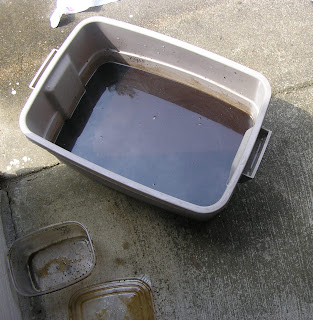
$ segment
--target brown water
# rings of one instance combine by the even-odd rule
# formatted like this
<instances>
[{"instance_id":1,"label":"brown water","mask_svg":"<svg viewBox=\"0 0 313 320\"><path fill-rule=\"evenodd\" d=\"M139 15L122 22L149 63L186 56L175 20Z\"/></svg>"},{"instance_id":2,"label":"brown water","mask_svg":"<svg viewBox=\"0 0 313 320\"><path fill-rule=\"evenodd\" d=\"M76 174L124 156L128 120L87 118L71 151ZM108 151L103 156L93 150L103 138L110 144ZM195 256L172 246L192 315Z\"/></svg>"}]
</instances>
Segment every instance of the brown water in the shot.
<instances>
[{"instance_id":1,"label":"brown water","mask_svg":"<svg viewBox=\"0 0 313 320\"><path fill-rule=\"evenodd\" d=\"M124 65L113 63L106 63L97 70L87 85L85 94L78 105L71 119L66 121L57 139L56 144L89 161L139 183L185 201L204 206L213 204L219 200L225 190L232 163L244 134L253 124L251 117L244 112L218 99L198 90L165 78Z\"/></svg>"}]
</instances>

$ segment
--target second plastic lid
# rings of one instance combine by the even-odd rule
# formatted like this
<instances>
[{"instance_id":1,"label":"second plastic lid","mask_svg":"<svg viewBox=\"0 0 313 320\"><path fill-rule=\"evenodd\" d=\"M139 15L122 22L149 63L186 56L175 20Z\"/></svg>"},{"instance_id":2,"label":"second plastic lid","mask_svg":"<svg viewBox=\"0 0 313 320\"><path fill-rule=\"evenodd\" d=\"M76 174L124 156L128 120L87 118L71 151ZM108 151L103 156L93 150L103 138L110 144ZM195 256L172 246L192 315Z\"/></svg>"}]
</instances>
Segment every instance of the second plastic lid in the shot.
<instances>
[{"instance_id":1,"label":"second plastic lid","mask_svg":"<svg viewBox=\"0 0 313 320\"><path fill-rule=\"evenodd\" d=\"M76 292L72 297L69 304L69 319L74 320L124 319L131 320L142 320L140 319L150 320L154 319L154 312L151 288L146 282L139 279L127 279L109 282L82 289Z\"/></svg>"}]
</instances>

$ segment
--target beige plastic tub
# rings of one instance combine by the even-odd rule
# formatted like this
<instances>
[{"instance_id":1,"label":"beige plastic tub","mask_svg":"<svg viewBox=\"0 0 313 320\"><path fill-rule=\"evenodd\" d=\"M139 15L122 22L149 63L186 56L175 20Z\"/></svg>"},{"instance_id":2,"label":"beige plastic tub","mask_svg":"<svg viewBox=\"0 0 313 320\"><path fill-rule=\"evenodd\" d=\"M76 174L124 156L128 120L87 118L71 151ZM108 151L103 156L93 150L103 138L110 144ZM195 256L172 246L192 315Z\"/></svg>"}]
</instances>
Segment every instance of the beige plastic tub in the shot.
<instances>
[{"instance_id":1,"label":"beige plastic tub","mask_svg":"<svg viewBox=\"0 0 313 320\"><path fill-rule=\"evenodd\" d=\"M259 165L267 145L271 132L261 128L271 95L271 88L266 78L257 72L213 53L158 33L122 22L100 17L93 17L83 21L74 29L58 51L54 50L44 63L31 85L34 89L20 116L20 128L30 140L49 151L60 159L109 186L142 200L187 216L200 219L207 219L212 217L227 204L236 185L242 175L253 178ZM56 140L65 121L71 117L77 105L85 94L86 85L98 67L109 62L117 63L172 80L215 97L248 114L253 120L253 126L246 131L232 161L225 187L216 201L202 205L162 192L153 186L140 183L80 156L55 144ZM212 187L214 181L208 181L208 187Z\"/></svg>"}]
</instances>

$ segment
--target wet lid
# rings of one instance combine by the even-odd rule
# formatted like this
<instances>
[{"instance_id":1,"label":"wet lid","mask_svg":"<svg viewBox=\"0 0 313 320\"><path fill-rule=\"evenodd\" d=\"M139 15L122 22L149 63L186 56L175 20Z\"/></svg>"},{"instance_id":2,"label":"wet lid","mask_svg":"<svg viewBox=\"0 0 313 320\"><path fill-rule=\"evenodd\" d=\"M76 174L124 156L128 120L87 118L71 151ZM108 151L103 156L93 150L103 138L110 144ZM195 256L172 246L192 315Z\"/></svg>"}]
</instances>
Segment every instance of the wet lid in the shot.
<instances>
[{"instance_id":1,"label":"wet lid","mask_svg":"<svg viewBox=\"0 0 313 320\"><path fill-rule=\"evenodd\" d=\"M154 319L154 310L151 289L147 282L140 279L127 279L123 280L112 281L78 290L71 298L69 304L69 319L74 320L109 320L113 319L134 320L150 320Z\"/></svg>"}]
</instances>

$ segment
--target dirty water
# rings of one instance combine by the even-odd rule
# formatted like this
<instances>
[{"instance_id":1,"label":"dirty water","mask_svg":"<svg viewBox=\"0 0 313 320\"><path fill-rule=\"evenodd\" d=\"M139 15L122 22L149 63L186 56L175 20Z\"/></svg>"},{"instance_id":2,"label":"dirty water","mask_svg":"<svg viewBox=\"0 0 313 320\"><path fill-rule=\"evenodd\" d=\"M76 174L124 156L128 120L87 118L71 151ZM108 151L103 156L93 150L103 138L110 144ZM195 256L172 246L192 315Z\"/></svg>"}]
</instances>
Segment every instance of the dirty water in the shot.
<instances>
[{"instance_id":1,"label":"dirty water","mask_svg":"<svg viewBox=\"0 0 313 320\"><path fill-rule=\"evenodd\" d=\"M99 67L86 86L86 91L71 118L66 120L55 143L67 150L91 162L122 176L163 193L197 205L204 206L213 204L220 199L225 190L232 163L245 132L254 124L250 115L225 102L196 89L151 73L116 63L106 63Z\"/></svg>"}]
</instances>

